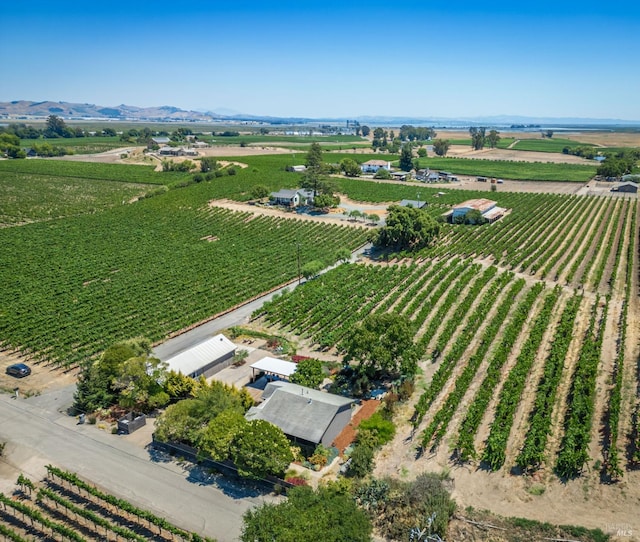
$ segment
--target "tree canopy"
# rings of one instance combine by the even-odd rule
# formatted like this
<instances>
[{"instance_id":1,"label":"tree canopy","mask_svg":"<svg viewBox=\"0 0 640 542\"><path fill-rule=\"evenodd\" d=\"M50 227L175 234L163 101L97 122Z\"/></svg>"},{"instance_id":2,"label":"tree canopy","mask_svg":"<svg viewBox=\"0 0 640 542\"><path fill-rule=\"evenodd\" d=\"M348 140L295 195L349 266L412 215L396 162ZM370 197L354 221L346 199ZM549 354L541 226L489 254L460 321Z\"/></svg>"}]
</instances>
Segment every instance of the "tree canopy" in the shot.
<instances>
[{"instance_id":1,"label":"tree canopy","mask_svg":"<svg viewBox=\"0 0 640 542\"><path fill-rule=\"evenodd\" d=\"M325 378L321 361L316 359L304 359L298 363L295 371L291 376L290 381L309 388L317 389Z\"/></svg>"},{"instance_id":2,"label":"tree canopy","mask_svg":"<svg viewBox=\"0 0 640 542\"><path fill-rule=\"evenodd\" d=\"M413 161L412 148L410 144L406 144L402 146L399 162L399 166L402 171L410 171L413 167Z\"/></svg>"},{"instance_id":3,"label":"tree canopy","mask_svg":"<svg viewBox=\"0 0 640 542\"><path fill-rule=\"evenodd\" d=\"M334 486L321 486L315 491L308 487L297 487L290 490L286 501L278 504L266 504L247 511L244 516L241 538L242 542L269 542L276 540L283 542L314 542L322 540L324 542L370 542L372 525L364 512L357 506L351 496L334 488Z\"/></svg>"},{"instance_id":4,"label":"tree canopy","mask_svg":"<svg viewBox=\"0 0 640 542\"><path fill-rule=\"evenodd\" d=\"M377 247L387 247L397 250L416 250L428 246L437 236L440 230L439 224L423 210L415 208L392 205L389 210L385 226L380 229L374 242Z\"/></svg>"},{"instance_id":5,"label":"tree canopy","mask_svg":"<svg viewBox=\"0 0 640 542\"><path fill-rule=\"evenodd\" d=\"M414 343L415 328L409 317L395 313L370 314L362 322L351 329L342 344L345 354L345 362L356 362L358 371L370 375L381 370L396 374L409 376L414 374L417 366L417 356Z\"/></svg>"},{"instance_id":6,"label":"tree canopy","mask_svg":"<svg viewBox=\"0 0 640 542\"><path fill-rule=\"evenodd\" d=\"M433 143L433 149L434 153L438 156L446 156L450 146L449 140L440 139L436 139Z\"/></svg>"}]
</instances>

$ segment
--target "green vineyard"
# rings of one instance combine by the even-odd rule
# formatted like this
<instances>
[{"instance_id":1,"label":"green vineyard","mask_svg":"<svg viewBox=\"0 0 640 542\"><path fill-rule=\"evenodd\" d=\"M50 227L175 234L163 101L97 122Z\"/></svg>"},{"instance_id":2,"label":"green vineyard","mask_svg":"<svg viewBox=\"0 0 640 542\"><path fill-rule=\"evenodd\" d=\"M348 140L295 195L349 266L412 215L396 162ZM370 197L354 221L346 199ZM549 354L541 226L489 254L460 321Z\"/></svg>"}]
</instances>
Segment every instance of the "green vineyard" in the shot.
<instances>
[{"instance_id":1,"label":"green vineyard","mask_svg":"<svg viewBox=\"0 0 640 542\"><path fill-rule=\"evenodd\" d=\"M604 479L616 480L637 463L638 413L634 391L639 384L633 354L636 344L628 342L630 312L637 318L638 272L638 200L510 193L495 197L512 211L501 221L486 227L447 226L435 245L415 257L384 263L346 264L269 303L253 315L255 319L324 348L338 347L350 326L372 313L394 311L413 320L423 376L418 376L416 396L412 398L411 424L421 450L433 454L444 445L458 462L473 462L488 470L515 469L528 473L546 467L565 480L580 475L589 462L600 462Z\"/></svg>"}]
</instances>

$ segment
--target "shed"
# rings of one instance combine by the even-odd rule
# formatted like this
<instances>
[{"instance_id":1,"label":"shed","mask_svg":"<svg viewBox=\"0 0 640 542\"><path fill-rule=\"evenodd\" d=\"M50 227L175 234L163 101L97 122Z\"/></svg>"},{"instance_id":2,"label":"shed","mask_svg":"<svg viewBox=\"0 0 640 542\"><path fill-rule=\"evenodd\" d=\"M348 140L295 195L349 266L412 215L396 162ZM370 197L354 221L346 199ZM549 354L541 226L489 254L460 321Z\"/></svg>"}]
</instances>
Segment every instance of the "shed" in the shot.
<instances>
[{"instance_id":1,"label":"shed","mask_svg":"<svg viewBox=\"0 0 640 542\"><path fill-rule=\"evenodd\" d=\"M169 369L194 378L198 377L202 375L206 377L210 376L216 373L230 365L235 354L237 346L225 336L222 334L218 334L184 351L179 353L166 361Z\"/></svg>"},{"instance_id":2,"label":"shed","mask_svg":"<svg viewBox=\"0 0 640 542\"><path fill-rule=\"evenodd\" d=\"M270 357L265 357L251 365L252 371L252 375L255 376L256 371L265 373L268 375L277 377L287 379L296 371L297 365L293 362Z\"/></svg>"},{"instance_id":3,"label":"shed","mask_svg":"<svg viewBox=\"0 0 640 542\"><path fill-rule=\"evenodd\" d=\"M620 183L611 188L611 192L638 193L638 183L631 181L628 181Z\"/></svg>"},{"instance_id":4,"label":"shed","mask_svg":"<svg viewBox=\"0 0 640 542\"><path fill-rule=\"evenodd\" d=\"M319 444L329 447L351 419L351 406L355 402L351 399L286 382L277 381L267 384L263 394L263 402L259 405L250 409L245 416L248 420L262 419L279 427L296 444L312 449Z\"/></svg>"},{"instance_id":5,"label":"shed","mask_svg":"<svg viewBox=\"0 0 640 542\"><path fill-rule=\"evenodd\" d=\"M420 209L426 206L428 202L419 200L413 200L403 199L399 204L400 206L405 207L411 207L415 208Z\"/></svg>"}]
</instances>

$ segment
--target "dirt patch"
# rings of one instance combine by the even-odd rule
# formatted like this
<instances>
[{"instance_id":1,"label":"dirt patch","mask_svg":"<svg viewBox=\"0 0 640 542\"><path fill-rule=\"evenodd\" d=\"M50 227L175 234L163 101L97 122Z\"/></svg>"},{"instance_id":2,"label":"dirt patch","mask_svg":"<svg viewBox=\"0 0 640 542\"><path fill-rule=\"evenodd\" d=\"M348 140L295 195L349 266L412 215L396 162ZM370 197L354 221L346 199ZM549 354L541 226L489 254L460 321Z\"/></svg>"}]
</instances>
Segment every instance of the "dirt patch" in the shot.
<instances>
[{"instance_id":1,"label":"dirt patch","mask_svg":"<svg viewBox=\"0 0 640 542\"><path fill-rule=\"evenodd\" d=\"M373 415L380 405L380 401L372 399L362 401L362 404L352 417L349 423L336 438L334 441L334 446L340 451L341 455L347 447L355 441L358 426L363 420L367 420Z\"/></svg>"},{"instance_id":2,"label":"dirt patch","mask_svg":"<svg viewBox=\"0 0 640 542\"><path fill-rule=\"evenodd\" d=\"M5 350L0 352L0 391L8 393L13 393L15 388L19 388L19 393L23 395L36 395L41 393L46 390L51 390L67 386L72 384L76 381L79 370L75 369L66 371L60 368L42 363L36 363L29 359L24 357L19 354ZM6 368L15 363L25 363L31 368L32 372L29 376L22 378L16 378L6 374Z\"/></svg>"}]
</instances>

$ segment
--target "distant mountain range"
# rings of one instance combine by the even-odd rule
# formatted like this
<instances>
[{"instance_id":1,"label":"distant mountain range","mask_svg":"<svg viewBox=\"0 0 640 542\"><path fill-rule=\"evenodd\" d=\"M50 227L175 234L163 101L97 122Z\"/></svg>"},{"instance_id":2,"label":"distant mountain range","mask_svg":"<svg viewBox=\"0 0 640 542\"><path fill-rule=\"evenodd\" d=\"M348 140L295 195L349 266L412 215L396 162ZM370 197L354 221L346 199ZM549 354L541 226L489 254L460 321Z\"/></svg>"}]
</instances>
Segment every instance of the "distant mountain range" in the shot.
<instances>
[{"instance_id":1,"label":"distant mountain range","mask_svg":"<svg viewBox=\"0 0 640 542\"><path fill-rule=\"evenodd\" d=\"M143 107L124 105L106 107L94 104L45 101L41 102L19 100L8 102L0 102L0 119L27 120L46 117L53 114L68 120L98 119L102 120L164 122L259 122L271 124L347 123L347 119L343 117L325 118L285 117L262 116L238 113L229 109L219 108L215 111L202 111L184 110L173 106ZM629 127L640 126L640 121L633 121L616 119L532 117L509 115L462 117L456 118L432 117L363 116L350 118L349 122L356 121L361 124L398 126L403 124L428 125L443 127L463 127L473 125L496 126L502 127L507 126L590 126L595 127L614 126Z\"/></svg>"}]
</instances>

